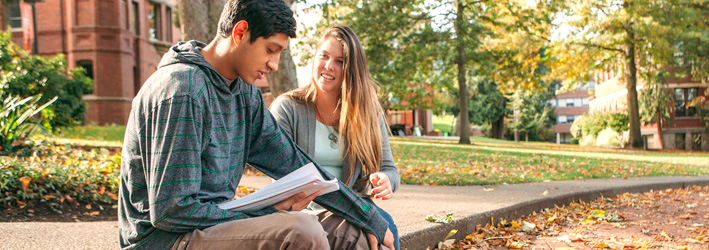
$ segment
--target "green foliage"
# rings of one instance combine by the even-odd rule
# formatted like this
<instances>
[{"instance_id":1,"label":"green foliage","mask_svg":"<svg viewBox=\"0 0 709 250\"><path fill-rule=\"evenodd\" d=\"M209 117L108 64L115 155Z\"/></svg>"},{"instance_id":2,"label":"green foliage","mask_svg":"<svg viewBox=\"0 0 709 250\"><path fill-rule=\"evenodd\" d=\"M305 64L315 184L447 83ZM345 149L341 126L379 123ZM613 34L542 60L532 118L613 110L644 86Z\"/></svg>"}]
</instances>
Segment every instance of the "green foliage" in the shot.
<instances>
[{"instance_id":1,"label":"green foliage","mask_svg":"<svg viewBox=\"0 0 709 250\"><path fill-rule=\"evenodd\" d=\"M629 121L627 113L611 113L610 116L610 120L607 126L617 133L620 133L629 129L628 125Z\"/></svg>"},{"instance_id":2,"label":"green foliage","mask_svg":"<svg viewBox=\"0 0 709 250\"><path fill-rule=\"evenodd\" d=\"M672 124L674 120L672 119L673 105L674 101L673 96L668 86L665 81L665 76L666 72L650 72L648 76L644 76L647 82L645 88L640 91L639 107L640 111L640 117L642 121L648 124L654 124L660 122L663 124Z\"/></svg>"},{"instance_id":3,"label":"green foliage","mask_svg":"<svg viewBox=\"0 0 709 250\"><path fill-rule=\"evenodd\" d=\"M80 124L84 119L84 114L86 110L86 105L81 99L82 95L89 94L93 92L93 81L85 75L85 71L81 68L67 69L65 57L61 54L50 58L32 55L13 44L9 33L1 33L0 38L0 62L2 77L0 84L0 98L11 96L27 97L37 95L43 96L40 102L47 102L51 99L57 97L56 101L43 112L42 116L47 118L47 125L53 128Z\"/></svg>"},{"instance_id":4,"label":"green foliage","mask_svg":"<svg viewBox=\"0 0 709 250\"><path fill-rule=\"evenodd\" d=\"M626 113L605 113L595 112L597 113L585 114L579 119L575 120L571 127L571 133L575 138L586 137L588 136L593 137L597 137L600 132L607 128L609 128L617 133L620 133L628 130L628 117Z\"/></svg>"},{"instance_id":5,"label":"green foliage","mask_svg":"<svg viewBox=\"0 0 709 250\"><path fill-rule=\"evenodd\" d=\"M572 138L570 142L570 144L574 145L578 145L579 143L579 138Z\"/></svg>"},{"instance_id":6,"label":"green foliage","mask_svg":"<svg viewBox=\"0 0 709 250\"><path fill-rule=\"evenodd\" d=\"M0 110L0 155L16 151L24 145L23 141L33 134L35 130L41 127L41 120L34 116L58 99L56 97L41 105L39 103L42 96L32 96L21 99L19 97L7 96L2 102L2 107Z\"/></svg>"},{"instance_id":7,"label":"green foliage","mask_svg":"<svg viewBox=\"0 0 709 250\"><path fill-rule=\"evenodd\" d=\"M583 130L586 127L587 115L582 115L577 119L573 122L570 128L570 133L573 137L574 138L580 138L584 135Z\"/></svg>"},{"instance_id":8,"label":"green foliage","mask_svg":"<svg viewBox=\"0 0 709 250\"><path fill-rule=\"evenodd\" d=\"M535 90L531 91L525 90L518 90L510 96L511 101L509 104L509 109L513 110L512 115L505 121L509 121L510 125L505 127L512 133L516 130L522 135L531 140L539 140L546 141L550 140L550 130L552 122L555 120L553 107L547 102L553 97L551 90Z\"/></svg>"},{"instance_id":9,"label":"green foliage","mask_svg":"<svg viewBox=\"0 0 709 250\"><path fill-rule=\"evenodd\" d=\"M60 214L63 206L77 202L92 203L111 203L117 199L120 155L117 149L111 150L100 148L85 150L74 149L68 146L50 146L44 150L52 152L52 157L31 156L22 158L18 157L0 157L0 191L3 195L0 201L0 208L22 206L32 203L43 203L49 205Z\"/></svg>"}]
</instances>

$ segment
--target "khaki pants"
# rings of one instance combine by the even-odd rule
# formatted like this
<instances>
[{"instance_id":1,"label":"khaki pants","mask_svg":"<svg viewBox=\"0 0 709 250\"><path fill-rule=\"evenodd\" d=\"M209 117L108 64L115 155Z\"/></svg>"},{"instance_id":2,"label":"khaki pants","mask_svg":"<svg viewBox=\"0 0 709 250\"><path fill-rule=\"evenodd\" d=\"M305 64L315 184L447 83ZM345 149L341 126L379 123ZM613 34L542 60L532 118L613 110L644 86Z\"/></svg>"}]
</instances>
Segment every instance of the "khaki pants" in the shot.
<instances>
[{"instance_id":1,"label":"khaki pants","mask_svg":"<svg viewBox=\"0 0 709 250\"><path fill-rule=\"evenodd\" d=\"M273 214L259 217L233 221L224 223L200 230L195 230L181 236L172 247L173 250L194 249L317 249L369 249L366 235L358 228L327 211L322 211L312 214L301 212L288 212L282 211Z\"/></svg>"}]
</instances>

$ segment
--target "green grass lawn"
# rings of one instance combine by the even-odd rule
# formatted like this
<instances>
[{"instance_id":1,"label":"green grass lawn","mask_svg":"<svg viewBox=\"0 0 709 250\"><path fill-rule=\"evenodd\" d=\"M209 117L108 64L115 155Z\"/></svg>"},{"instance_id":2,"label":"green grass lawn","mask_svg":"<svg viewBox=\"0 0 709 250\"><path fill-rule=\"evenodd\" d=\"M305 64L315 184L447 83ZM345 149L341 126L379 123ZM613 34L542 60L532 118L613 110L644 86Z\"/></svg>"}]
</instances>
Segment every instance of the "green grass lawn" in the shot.
<instances>
[{"instance_id":1,"label":"green grass lawn","mask_svg":"<svg viewBox=\"0 0 709 250\"><path fill-rule=\"evenodd\" d=\"M393 154L404 183L438 185L466 185L534 182L577 179L675 175L709 175L709 154L704 152L666 151L661 152L611 149L546 143L515 143L507 141L487 140L474 140L478 137L473 137L473 145L459 145L454 141L415 139L395 137L391 140Z\"/></svg>"},{"instance_id":2,"label":"green grass lawn","mask_svg":"<svg viewBox=\"0 0 709 250\"><path fill-rule=\"evenodd\" d=\"M391 137L391 145L395 160L404 183L432 185L468 185L534 182L577 179L675 175L709 175L709 152L624 150L537 142L519 143L482 137L471 137L472 145L460 145L454 140L438 140L410 137ZM80 126L64 130L52 138L58 143L103 146L121 146L125 129L123 126Z\"/></svg>"},{"instance_id":3,"label":"green grass lawn","mask_svg":"<svg viewBox=\"0 0 709 250\"><path fill-rule=\"evenodd\" d=\"M58 144L74 144L102 146L119 146L122 144L125 132L125 126L114 125L110 126L84 125L86 126L81 126L62 128L60 132L53 136L51 136Z\"/></svg>"},{"instance_id":4,"label":"green grass lawn","mask_svg":"<svg viewBox=\"0 0 709 250\"><path fill-rule=\"evenodd\" d=\"M437 129L441 132L447 132L451 135L452 129L451 128L453 124L454 118L452 115L448 115L442 116L435 115L432 117L433 129Z\"/></svg>"}]
</instances>

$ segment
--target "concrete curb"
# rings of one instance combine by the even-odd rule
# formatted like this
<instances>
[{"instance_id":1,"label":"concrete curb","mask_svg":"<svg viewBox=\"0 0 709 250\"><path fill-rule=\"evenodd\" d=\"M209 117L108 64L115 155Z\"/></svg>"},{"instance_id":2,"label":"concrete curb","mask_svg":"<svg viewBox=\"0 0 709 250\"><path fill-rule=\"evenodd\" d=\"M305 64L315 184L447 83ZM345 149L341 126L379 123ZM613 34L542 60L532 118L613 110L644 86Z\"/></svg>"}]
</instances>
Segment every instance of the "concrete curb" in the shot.
<instances>
[{"instance_id":1,"label":"concrete curb","mask_svg":"<svg viewBox=\"0 0 709 250\"><path fill-rule=\"evenodd\" d=\"M428 247L435 248L439 242L443 240L451 230L459 230L452 238L459 240L474 231L477 225L484 225L491 222L494 218L494 223L498 223L503 219L509 220L518 218L524 215L547 208L566 205L574 201L583 201L587 202L603 196L611 196L626 193L640 193L652 190L656 190L672 188L676 189L691 186L709 186L709 180L690 180L678 181L657 182L619 186L608 188L596 188L583 191L540 198L518 203L513 205L485 212L472 215L462 219L457 220L451 223L438 225L401 236L400 241L401 249L413 250L424 249Z\"/></svg>"}]
</instances>

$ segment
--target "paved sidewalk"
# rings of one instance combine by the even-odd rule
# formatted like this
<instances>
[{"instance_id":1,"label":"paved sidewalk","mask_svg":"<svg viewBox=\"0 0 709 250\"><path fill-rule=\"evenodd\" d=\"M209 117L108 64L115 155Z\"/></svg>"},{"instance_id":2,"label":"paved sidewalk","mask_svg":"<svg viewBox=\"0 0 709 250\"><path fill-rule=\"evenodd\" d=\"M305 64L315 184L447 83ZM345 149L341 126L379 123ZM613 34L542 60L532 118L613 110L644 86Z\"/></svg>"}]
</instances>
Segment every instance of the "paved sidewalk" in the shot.
<instances>
[{"instance_id":1,"label":"paved sidewalk","mask_svg":"<svg viewBox=\"0 0 709 250\"><path fill-rule=\"evenodd\" d=\"M452 229L458 229L457 237L462 237L474 230L475 225L489 223L491 218L509 220L556 205L565 205L573 201L582 200L586 201L594 199L602 195L607 196L629 192L643 192L655 189L680 188L692 185L709 186L709 176L650 177L621 179L594 179L491 186L465 186L461 187L437 186L402 185L394 198L388 201L376 201L379 205L394 217L400 232L402 249L417 250L436 245ZM116 221L104 222L54 223L0 223L0 249L114 249L118 247ZM424 221L425 216L431 214L443 215L452 211L455 222L447 224L441 224ZM266 177L245 176L241 184L253 187L262 187L270 183L270 179Z\"/></svg>"}]
</instances>

